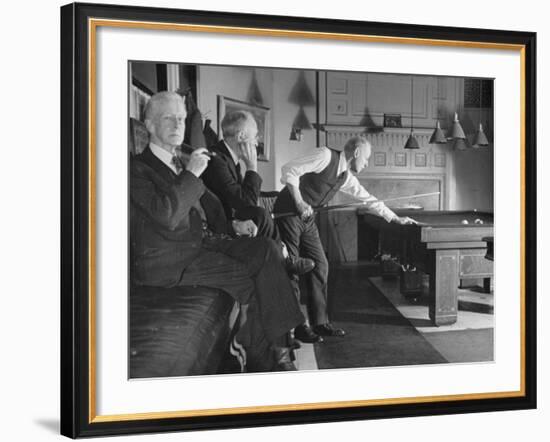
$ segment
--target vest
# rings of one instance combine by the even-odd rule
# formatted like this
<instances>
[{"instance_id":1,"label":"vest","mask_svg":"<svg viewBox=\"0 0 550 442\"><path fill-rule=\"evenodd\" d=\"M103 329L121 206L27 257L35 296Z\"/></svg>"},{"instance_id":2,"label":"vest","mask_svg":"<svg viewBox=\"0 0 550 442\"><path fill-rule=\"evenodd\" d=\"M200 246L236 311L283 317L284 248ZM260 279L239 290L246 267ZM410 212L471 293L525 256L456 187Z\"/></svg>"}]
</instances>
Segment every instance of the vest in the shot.
<instances>
[{"instance_id":1,"label":"vest","mask_svg":"<svg viewBox=\"0 0 550 442\"><path fill-rule=\"evenodd\" d=\"M337 174L340 156L340 152L330 148L331 159L327 167L318 173L311 172L300 177L299 189L305 202L314 208L320 207L326 205L333 197L345 182L347 175L346 171L337 176ZM273 213L279 213L296 212L297 210L294 200L287 186L280 192L280 193L275 203Z\"/></svg>"}]
</instances>

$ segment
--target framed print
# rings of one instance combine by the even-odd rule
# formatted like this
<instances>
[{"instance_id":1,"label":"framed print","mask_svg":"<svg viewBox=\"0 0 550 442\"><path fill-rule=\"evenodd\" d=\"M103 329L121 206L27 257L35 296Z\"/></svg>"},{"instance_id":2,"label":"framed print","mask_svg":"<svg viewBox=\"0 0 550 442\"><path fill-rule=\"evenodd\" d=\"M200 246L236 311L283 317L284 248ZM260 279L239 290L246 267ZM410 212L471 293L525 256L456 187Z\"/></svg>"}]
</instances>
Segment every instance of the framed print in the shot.
<instances>
[{"instance_id":1,"label":"framed print","mask_svg":"<svg viewBox=\"0 0 550 442\"><path fill-rule=\"evenodd\" d=\"M253 115L258 128L257 141L257 147L258 160L263 161L269 161L270 151L270 121L271 123L270 109L264 106L258 104L248 103L238 100L222 96L218 96L218 133L221 133L221 121L227 112L233 112L239 110L249 112Z\"/></svg>"},{"instance_id":2,"label":"framed print","mask_svg":"<svg viewBox=\"0 0 550 442\"><path fill-rule=\"evenodd\" d=\"M384 114L384 127L402 127L401 124L401 114Z\"/></svg>"},{"instance_id":3,"label":"framed print","mask_svg":"<svg viewBox=\"0 0 550 442\"><path fill-rule=\"evenodd\" d=\"M536 172L535 33L85 4L70 4L61 8L62 231L61 236L61 434L71 437L242 427L536 408ZM239 161L235 134L244 132L257 144L259 161ZM291 241L299 229L309 233L309 243Z\"/></svg>"}]
</instances>

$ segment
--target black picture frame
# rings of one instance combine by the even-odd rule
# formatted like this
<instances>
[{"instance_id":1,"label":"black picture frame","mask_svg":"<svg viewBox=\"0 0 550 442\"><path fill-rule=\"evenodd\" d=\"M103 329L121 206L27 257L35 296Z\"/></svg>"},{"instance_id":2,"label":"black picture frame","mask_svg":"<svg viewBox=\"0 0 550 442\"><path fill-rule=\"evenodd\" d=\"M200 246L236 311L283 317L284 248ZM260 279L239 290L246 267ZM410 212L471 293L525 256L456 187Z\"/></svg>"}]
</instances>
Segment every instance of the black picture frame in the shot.
<instances>
[{"instance_id":1,"label":"black picture frame","mask_svg":"<svg viewBox=\"0 0 550 442\"><path fill-rule=\"evenodd\" d=\"M401 114L384 114L384 127L391 128L401 128L402 126L402 121Z\"/></svg>"},{"instance_id":2,"label":"black picture frame","mask_svg":"<svg viewBox=\"0 0 550 442\"><path fill-rule=\"evenodd\" d=\"M271 146L270 135L271 130L270 125L270 110L268 107L258 104L246 102L232 98L218 95L218 133L222 133L221 126L221 122L223 118L228 111L246 111L251 113L256 121L258 128L258 141L257 150L258 160L268 162L270 159Z\"/></svg>"},{"instance_id":3,"label":"black picture frame","mask_svg":"<svg viewBox=\"0 0 550 442\"><path fill-rule=\"evenodd\" d=\"M524 32L320 19L109 5L70 4L61 7L61 300L61 433L71 438L108 435L260 426L433 415L536 408L536 215L536 33ZM90 201L93 196L93 152L88 151L94 127L90 127L90 90L89 65L90 45L89 22L91 18L98 19L158 23L185 23L194 25L227 26L243 28L384 37L403 40L451 42L455 44L502 45L515 46L521 53L523 74L523 127L524 165L523 176L524 212L524 269L522 285L524 296L522 371L524 377L521 395L484 397L478 399L407 402L361 406L342 406L250 412L241 414L226 414L178 417L157 416L137 419L100 419L95 415L94 380L89 369L95 357L90 338L91 323L94 319L94 305L89 295L96 282L89 275L94 266L94 238L89 235L94 222L94 212Z\"/></svg>"}]
</instances>

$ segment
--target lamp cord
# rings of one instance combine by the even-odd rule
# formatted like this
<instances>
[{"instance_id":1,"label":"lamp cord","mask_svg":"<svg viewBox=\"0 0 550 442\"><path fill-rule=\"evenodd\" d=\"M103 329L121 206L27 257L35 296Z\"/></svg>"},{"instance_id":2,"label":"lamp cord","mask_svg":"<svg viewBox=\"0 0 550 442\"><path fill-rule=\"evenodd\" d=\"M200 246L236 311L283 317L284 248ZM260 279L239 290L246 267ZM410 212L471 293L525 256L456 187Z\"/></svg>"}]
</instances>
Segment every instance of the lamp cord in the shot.
<instances>
[{"instance_id":1,"label":"lamp cord","mask_svg":"<svg viewBox=\"0 0 550 442\"><path fill-rule=\"evenodd\" d=\"M413 110L413 88L414 78L411 74L411 135L413 132L414 125Z\"/></svg>"},{"instance_id":2,"label":"lamp cord","mask_svg":"<svg viewBox=\"0 0 550 442\"><path fill-rule=\"evenodd\" d=\"M482 91L483 81L484 80L480 79L480 94L479 101L480 99L479 106L479 124L481 124L481 120L482 106Z\"/></svg>"}]
</instances>

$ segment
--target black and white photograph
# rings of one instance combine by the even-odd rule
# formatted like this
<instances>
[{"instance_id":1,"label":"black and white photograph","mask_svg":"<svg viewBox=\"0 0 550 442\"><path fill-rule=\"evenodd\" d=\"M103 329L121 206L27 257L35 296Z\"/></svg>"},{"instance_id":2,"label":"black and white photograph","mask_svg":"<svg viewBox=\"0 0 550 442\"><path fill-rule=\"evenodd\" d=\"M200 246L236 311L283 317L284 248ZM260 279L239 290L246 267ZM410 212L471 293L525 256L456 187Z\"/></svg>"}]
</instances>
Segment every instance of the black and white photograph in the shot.
<instances>
[{"instance_id":1,"label":"black and white photograph","mask_svg":"<svg viewBox=\"0 0 550 442\"><path fill-rule=\"evenodd\" d=\"M91 438L138 442L335 442L357 441L456 442L542 440L548 432L550 387L543 373L548 372L550 321L544 319L550 305L545 267L550 249L545 221L548 217L549 116L550 34L542 2L527 0L511 7L476 1L333 2L189 0L98 0L77 4L64 0L6 2L2 28L3 144L0 179L2 186L2 359L0 380L4 417L0 439L11 442Z\"/></svg>"},{"instance_id":2,"label":"black and white photograph","mask_svg":"<svg viewBox=\"0 0 550 442\"><path fill-rule=\"evenodd\" d=\"M167 431L187 431L526 409L536 407L536 285L532 282L536 263L534 77L536 36L532 33L294 17L75 3L61 9L62 235L61 432L72 437Z\"/></svg>"},{"instance_id":3,"label":"black and white photograph","mask_svg":"<svg viewBox=\"0 0 550 442\"><path fill-rule=\"evenodd\" d=\"M495 309L494 240L494 78L391 73L296 69L230 65L191 64L182 59L180 63L139 60L128 62L129 200L129 314L128 371L129 379L325 370L451 364L481 364L494 362Z\"/></svg>"}]
</instances>

